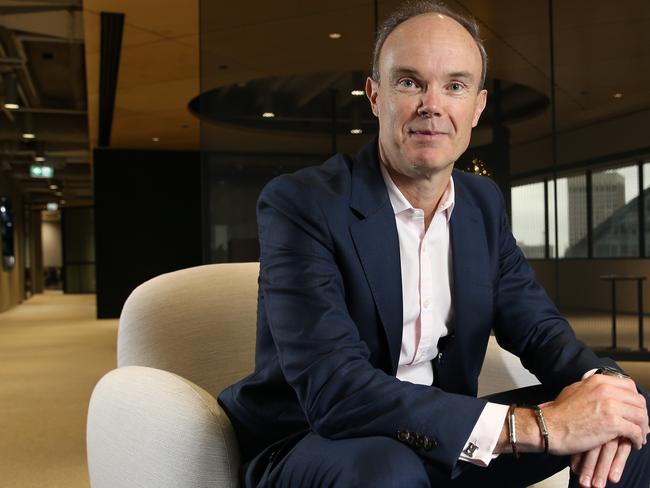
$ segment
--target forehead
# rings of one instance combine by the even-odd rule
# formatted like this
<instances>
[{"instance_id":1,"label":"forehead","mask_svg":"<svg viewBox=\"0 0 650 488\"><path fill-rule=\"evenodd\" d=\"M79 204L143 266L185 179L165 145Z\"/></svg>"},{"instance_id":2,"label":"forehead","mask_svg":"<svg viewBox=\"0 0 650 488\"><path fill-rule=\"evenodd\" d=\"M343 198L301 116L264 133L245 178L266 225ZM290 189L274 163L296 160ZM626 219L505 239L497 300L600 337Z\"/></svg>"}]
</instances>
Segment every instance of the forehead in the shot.
<instances>
[{"instance_id":1,"label":"forehead","mask_svg":"<svg viewBox=\"0 0 650 488\"><path fill-rule=\"evenodd\" d=\"M441 14L432 13L417 16L410 19L397 26L386 39L380 53L379 62L381 71L392 69L395 65L412 64L419 64L418 68L425 69L433 67L447 69L454 71L460 70L474 72L480 76L482 65L480 52L475 41L469 32L455 20Z\"/></svg>"}]
</instances>

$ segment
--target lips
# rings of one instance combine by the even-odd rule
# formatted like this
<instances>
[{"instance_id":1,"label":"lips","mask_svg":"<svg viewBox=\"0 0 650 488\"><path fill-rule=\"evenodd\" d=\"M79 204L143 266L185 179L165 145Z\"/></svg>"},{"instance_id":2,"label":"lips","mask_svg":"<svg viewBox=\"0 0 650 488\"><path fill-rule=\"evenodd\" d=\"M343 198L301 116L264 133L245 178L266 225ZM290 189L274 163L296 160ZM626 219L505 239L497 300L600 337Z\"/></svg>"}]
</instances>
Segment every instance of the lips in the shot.
<instances>
[{"instance_id":1,"label":"lips","mask_svg":"<svg viewBox=\"0 0 650 488\"><path fill-rule=\"evenodd\" d=\"M420 129L409 129L408 132L410 135L425 136L430 136L432 137L446 134L445 132L437 131L438 130Z\"/></svg>"}]
</instances>

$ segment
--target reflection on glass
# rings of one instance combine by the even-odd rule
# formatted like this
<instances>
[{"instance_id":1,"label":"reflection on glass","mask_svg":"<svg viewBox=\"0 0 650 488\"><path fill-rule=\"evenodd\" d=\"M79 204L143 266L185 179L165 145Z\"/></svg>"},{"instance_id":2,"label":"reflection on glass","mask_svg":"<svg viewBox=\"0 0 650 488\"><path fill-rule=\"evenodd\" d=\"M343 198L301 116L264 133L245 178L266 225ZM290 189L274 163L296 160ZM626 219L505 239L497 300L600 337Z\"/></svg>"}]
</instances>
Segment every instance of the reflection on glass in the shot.
<instances>
[{"instance_id":1,"label":"reflection on glass","mask_svg":"<svg viewBox=\"0 0 650 488\"><path fill-rule=\"evenodd\" d=\"M638 204L638 172L636 164L624 167L594 172L592 178L592 211L593 247L594 257L638 257L639 253Z\"/></svg>"},{"instance_id":2,"label":"reflection on glass","mask_svg":"<svg viewBox=\"0 0 650 488\"><path fill-rule=\"evenodd\" d=\"M513 232L518 244L527 258L545 258L544 206L544 182L530 184L517 186L512 188L511 192L512 204L512 226Z\"/></svg>"}]
</instances>

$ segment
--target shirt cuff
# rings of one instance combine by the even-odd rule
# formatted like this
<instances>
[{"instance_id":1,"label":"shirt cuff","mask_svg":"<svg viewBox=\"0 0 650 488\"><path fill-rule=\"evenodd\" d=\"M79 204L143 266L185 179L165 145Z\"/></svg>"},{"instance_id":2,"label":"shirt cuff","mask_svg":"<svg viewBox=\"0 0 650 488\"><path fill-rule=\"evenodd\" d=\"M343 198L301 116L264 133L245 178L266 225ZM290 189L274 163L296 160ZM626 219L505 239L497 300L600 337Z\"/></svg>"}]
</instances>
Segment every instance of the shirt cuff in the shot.
<instances>
[{"instance_id":1,"label":"shirt cuff","mask_svg":"<svg viewBox=\"0 0 650 488\"><path fill-rule=\"evenodd\" d=\"M459 457L459 460L467 462L483 467L487 467L492 459L498 457L498 454L493 454L503 428L509 407L504 405L488 402L483 410L466 443L464 448Z\"/></svg>"},{"instance_id":2,"label":"shirt cuff","mask_svg":"<svg viewBox=\"0 0 650 488\"><path fill-rule=\"evenodd\" d=\"M588 378L594 374L597 370L597 368L593 368L595 369L592 369L583 374L582 379L583 380L587 379Z\"/></svg>"}]
</instances>

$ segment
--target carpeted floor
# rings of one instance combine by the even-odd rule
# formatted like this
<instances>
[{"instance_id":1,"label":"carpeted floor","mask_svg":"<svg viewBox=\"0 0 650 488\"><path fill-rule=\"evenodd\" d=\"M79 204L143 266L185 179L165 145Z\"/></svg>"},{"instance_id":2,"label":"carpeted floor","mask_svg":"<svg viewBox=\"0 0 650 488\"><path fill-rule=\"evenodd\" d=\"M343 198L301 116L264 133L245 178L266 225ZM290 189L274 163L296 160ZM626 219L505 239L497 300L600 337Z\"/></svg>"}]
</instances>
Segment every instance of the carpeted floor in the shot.
<instances>
[{"instance_id":1,"label":"carpeted floor","mask_svg":"<svg viewBox=\"0 0 650 488\"><path fill-rule=\"evenodd\" d=\"M33 296L21 305L0 315L0 487L7 488L85 488L89 486L86 464L85 439L85 420L88 403L93 387L104 373L115 367L115 356L117 320L95 321L95 295L63 295L59 292Z\"/></svg>"},{"instance_id":2,"label":"carpeted floor","mask_svg":"<svg viewBox=\"0 0 650 488\"><path fill-rule=\"evenodd\" d=\"M115 367L117 320L95 320L95 297L91 295L63 295L59 292L33 296L23 304L0 315L0 488L87 488L89 484L86 463L85 440L85 422L88 403L93 387L102 375ZM570 317L578 336L591 346L607 346L610 339L609 316L577 314ZM634 317L622 317L619 323L619 341L621 345L636 346L636 322ZM646 387L650 388L650 362L628 362L620 364Z\"/></svg>"}]
</instances>

